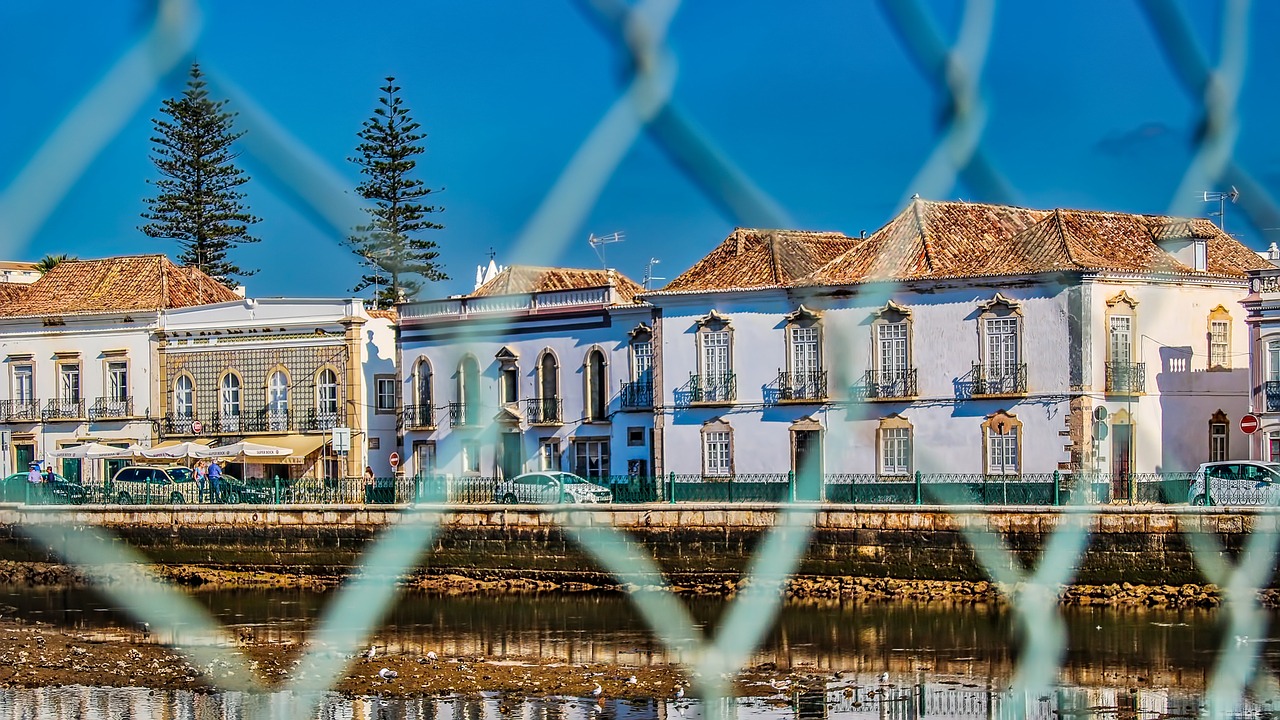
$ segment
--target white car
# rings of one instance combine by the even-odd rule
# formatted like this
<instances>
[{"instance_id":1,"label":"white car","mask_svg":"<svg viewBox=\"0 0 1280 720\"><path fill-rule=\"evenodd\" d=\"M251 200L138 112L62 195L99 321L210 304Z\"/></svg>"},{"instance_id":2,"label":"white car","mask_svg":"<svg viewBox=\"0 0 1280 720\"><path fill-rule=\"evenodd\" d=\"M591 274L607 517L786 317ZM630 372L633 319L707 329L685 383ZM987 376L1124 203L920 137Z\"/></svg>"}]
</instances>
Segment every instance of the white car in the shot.
<instances>
[{"instance_id":1,"label":"white car","mask_svg":"<svg viewBox=\"0 0 1280 720\"><path fill-rule=\"evenodd\" d=\"M571 473L555 471L539 471L520 475L510 480L500 481L495 491L495 502L510 504L521 503L610 503L613 495L610 490Z\"/></svg>"},{"instance_id":2,"label":"white car","mask_svg":"<svg viewBox=\"0 0 1280 720\"><path fill-rule=\"evenodd\" d=\"M1197 470L1188 492L1188 502L1192 505L1280 505L1280 462L1242 461L1205 462Z\"/></svg>"}]
</instances>

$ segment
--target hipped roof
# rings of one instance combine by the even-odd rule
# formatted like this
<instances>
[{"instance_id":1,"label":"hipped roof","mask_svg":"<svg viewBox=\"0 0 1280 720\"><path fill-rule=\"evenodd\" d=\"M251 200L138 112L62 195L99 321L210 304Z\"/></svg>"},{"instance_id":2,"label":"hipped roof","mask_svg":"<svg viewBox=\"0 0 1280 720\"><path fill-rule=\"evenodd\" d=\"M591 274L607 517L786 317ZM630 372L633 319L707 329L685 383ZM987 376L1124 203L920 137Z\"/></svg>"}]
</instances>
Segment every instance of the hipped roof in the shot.
<instances>
[{"instance_id":1,"label":"hipped roof","mask_svg":"<svg viewBox=\"0 0 1280 720\"><path fill-rule=\"evenodd\" d=\"M508 267L473 292L468 297L477 297L587 289L614 286L620 303L633 303L636 295L643 291L642 287L626 276L613 270L599 270L516 265Z\"/></svg>"},{"instance_id":2,"label":"hipped roof","mask_svg":"<svg viewBox=\"0 0 1280 720\"><path fill-rule=\"evenodd\" d=\"M27 287L15 301L0 306L0 316L16 317L161 310L240 300L239 296L229 288L196 268L176 265L163 255L143 255L90 260L70 260L61 262Z\"/></svg>"}]
</instances>

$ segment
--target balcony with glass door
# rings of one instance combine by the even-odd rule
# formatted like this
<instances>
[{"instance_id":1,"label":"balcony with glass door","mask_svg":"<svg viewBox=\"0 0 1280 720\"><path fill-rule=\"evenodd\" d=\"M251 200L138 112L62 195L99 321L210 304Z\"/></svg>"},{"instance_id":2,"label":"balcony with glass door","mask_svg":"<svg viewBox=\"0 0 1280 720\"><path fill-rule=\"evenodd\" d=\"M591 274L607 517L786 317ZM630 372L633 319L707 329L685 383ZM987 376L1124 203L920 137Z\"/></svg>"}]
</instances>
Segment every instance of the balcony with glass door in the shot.
<instances>
[{"instance_id":1,"label":"balcony with glass door","mask_svg":"<svg viewBox=\"0 0 1280 720\"><path fill-rule=\"evenodd\" d=\"M525 401L525 416L528 423L532 425L562 425L562 399L558 397L543 397L541 398L530 398Z\"/></svg>"},{"instance_id":2,"label":"balcony with glass door","mask_svg":"<svg viewBox=\"0 0 1280 720\"><path fill-rule=\"evenodd\" d=\"M434 409L430 403L425 404L407 405L402 410L400 416L401 427L405 429L432 429L436 428Z\"/></svg>"},{"instance_id":3,"label":"balcony with glass door","mask_svg":"<svg viewBox=\"0 0 1280 720\"><path fill-rule=\"evenodd\" d=\"M101 421L123 419L133 417L133 398L130 396L97 397L89 411L89 419L94 422Z\"/></svg>"},{"instance_id":4,"label":"balcony with glass door","mask_svg":"<svg viewBox=\"0 0 1280 720\"><path fill-rule=\"evenodd\" d=\"M1027 367L1025 363L1017 364L974 364L971 371L972 391L973 396L1000 396L1023 395L1027 394Z\"/></svg>"},{"instance_id":5,"label":"balcony with glass door","mask_svg":"<svg viewBox=\"0 0 1280 720\"><path fill-rule=\"evenodd\" d=\"M691 374L688 382L683 390L683 394L689 404L728 404L736 401L736 373L729 372L714 374Z\"/></svg>"},{"instance_id":6,"label":"balcony with glass door","mask_svg":"<svg viewBox=\"0 0 1280 720\"><path fill-rule=\"evenodd\" d=\"M1106 367L1106 390L1107 394L1124 395L1134 395L1144 393L1146 380L1145 363L1115 362L1107 362Z\"/></svg>"},{"instance_id":7,"label":"balcony with glass door","mask_svg":"<svg viewBox=\"0 0 1280 720\"><path fill-rule=\"evenodd\" d=\"M76 398L74 399L50 399L43 412L43 421L48 422L79 420L85 419L85 404L83 399Z\"/></svg>"},{"instance_id":8,"label":"balcony with glass door","mask_svg":"<svg viewBox=\"0 0 1280 720\"><path fill-rule=\"evenodd\" d=\"M798 372L780 371L776 382L779 402L793 402L797 403L825 401L828 397L827 371L823 370L811 370Z\"/></svg>"},{"instance_id":9,"label":"balcony with glass door","mask_svg":"<svg viewBox=\"0 0 1280 720\"><path fill-rule=\"evenodd\" d=\"M654 406L654 390L652 381L647 380L622 383L620 394L620 405L623 410L650 409Z\"/></svg>"},{"instance_id":10,"label":"balcony with glass door","mask_svg":"<svg viewBox=\"0 0 1280 720\"><path fill-rule=\"evenodd\" d=\"M23 400L6 400L0 401L0 422L7 423L34 422L40 421L42 416L41 401L34 399L27 399Z\"/></svg>"},{"instance_id":11,"label":"balcony with glass door","mask_svg":"<svg viewBox=\"0 0 1280 720\"><path fill-rule=\"evenodd\" d=\"M917 368L912 368L889 370L867 370L859 383L855 384L851 393L856 400L890 400L917 397Z\"/></svg>"}]
</instances>

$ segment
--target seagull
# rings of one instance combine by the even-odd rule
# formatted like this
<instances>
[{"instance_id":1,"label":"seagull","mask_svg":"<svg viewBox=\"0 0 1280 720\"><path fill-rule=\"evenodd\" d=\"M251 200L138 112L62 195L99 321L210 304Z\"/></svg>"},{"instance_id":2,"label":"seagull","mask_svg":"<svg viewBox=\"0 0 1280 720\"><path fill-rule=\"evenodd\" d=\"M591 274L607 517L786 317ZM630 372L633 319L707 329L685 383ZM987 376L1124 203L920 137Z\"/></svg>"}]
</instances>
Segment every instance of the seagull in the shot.
<instances>
[{"instance_id":1,"label":"seagull","mask_svg":"<svg viewBox=\"0 0 1280 720\"><path fill-rule=\"evenodd\" d=\"M685 695L685 691L683 686L677 685L675 695L676 699L682 699Z\"/></svg>"},{"instance_id":2,"label":"seagull","mask_svg":"<svg viewBox=\"0 0 1280 720\"><path fill-rule=\"evenodd\" d=\"M879 679L880 683L884 684L888 684L890 680L890 676L887 671L880 674Z\"/></svg>"},{"instance_id":3,"label":"seagull","mask_svg":"<svg viewBox=\"0 0 1280 720\"><path fill-rule=\"evenodd\" d=\"M593 697L600 697L603 691L602 686L598 683L596 683L591 693Z\"/></svg>"},{"instance_id":4,"label":"seagull","mask_svg":"<svg viewBox=\"0 0 1280 720\"><path fill-rule=\"evenodd\" d=\"M781 691L786 689L790 686L791 682L788 680L779 681L775 680L770 680L769 684L773 689Z\"/></svg>"},{"instance_id":5,"label":"seagull","mask_svg":"<svg viewBox=\"0 0 1280 720\"><path fill-rule=\"evenodd\" d=\"M437 654L433 651L429 651L426 655L427 660L434 662L437 660Z\"/></svg>"},{"instance_id":6,"label":"seagull","mask_svg":"<svg viewBox=\"0 0 1280 720\"><path fill-rule=\"evenodd\" d=\"M394 670L385 667L378 671L379 678L380 677L384 680L393 680L398 677L398 673Z\"/></svg>"},{"instance_id":7,"label":"seagull","mask_svg":"<svg viewBox=\"0 0 1280 720\"><path fill-rule=\"evenodd\" d=\"M1235 641L1237 646L1241 646L1245 644L1249 641L1249 637L1246 635L1235 635Z\"/></svg>"},{"instance_id":8,"label":"seagull","mask_svg":"<svg viewBox=\"0 0 1280 720\"><path fill-rule=\"evenodd\" d=\"M367 662L371 661L375 658L376 654L376 646L371 645L369 649L365 655L365 661Z\"/></svg>"},{"instance_id":9,"label":"seagull","mask_svg":"<svg viewBox=\"0 0 1280 720\"><path fill-rule=\"evenodd\" d=\"M627 681L627 684L635 686L638 682L638 680L635 675L631 675Z\"/></svg>"}]
</instances>

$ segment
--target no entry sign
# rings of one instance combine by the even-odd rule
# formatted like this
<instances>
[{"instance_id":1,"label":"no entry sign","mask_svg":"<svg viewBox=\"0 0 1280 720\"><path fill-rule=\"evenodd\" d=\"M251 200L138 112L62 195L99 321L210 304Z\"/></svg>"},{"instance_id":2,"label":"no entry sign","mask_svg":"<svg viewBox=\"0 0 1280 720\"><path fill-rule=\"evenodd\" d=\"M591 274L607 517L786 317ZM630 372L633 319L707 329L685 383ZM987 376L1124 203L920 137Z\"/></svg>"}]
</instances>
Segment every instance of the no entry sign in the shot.
<instances>
[{"instance_id":1,"label":"no entry sign","mask_svg":"<svg viewBox=\"0 0 1280 720\"><path fill-rule=\"evenodd\" d=\"M1260 428L1260 420L1256 415L1250 414L1246 414L1239 420L1239 426L1241 431L1246 434L1253 434Z\"/></svg>"},{"instance_id":2,"label":"no entry sign","mask_svg":"<svg viewBox=\"0 0 1280 720\"><path fill-rule=\"evenodd\" d=\"M389 463L393 470L399 465L400 461L400 457L397 452L392 452L389 458Z\"/></svg>"}]
</instances>

